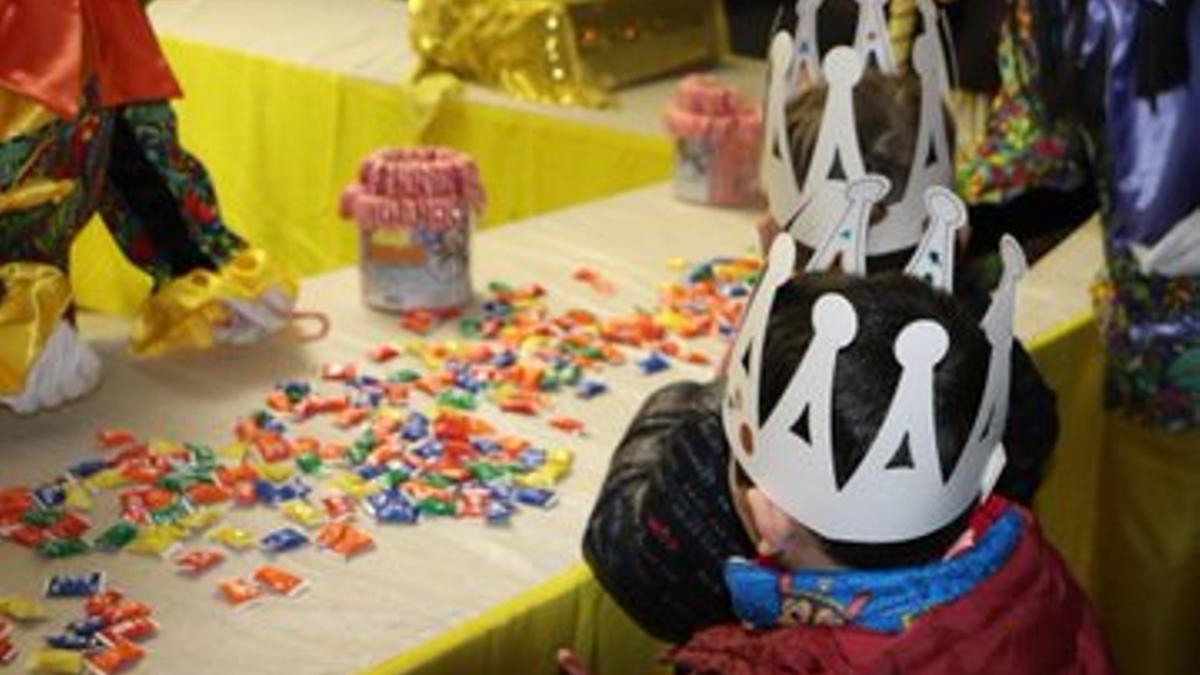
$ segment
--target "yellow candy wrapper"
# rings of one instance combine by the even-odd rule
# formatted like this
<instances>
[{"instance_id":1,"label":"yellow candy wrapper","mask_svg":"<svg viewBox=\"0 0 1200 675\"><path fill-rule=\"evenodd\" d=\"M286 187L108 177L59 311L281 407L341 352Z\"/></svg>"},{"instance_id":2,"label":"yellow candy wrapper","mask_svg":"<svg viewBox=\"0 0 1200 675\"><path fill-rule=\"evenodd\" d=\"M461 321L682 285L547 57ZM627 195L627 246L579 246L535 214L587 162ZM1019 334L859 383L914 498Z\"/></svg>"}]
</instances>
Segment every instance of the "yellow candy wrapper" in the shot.
<instances>
[{"instance_id":1,"label":"yellow candy wrapper","mask_svg":"<svg viewBox=\"0 0 1200 675\"><path fill-rule=\"evenodd\" d=\"M89 511L93 509L94 505L94 501L91 494L83 485L71 482L67 484L65 488L65 500L68 508L79 511Z\"/></svg>"},{"instance_id":2,"label":"yellow candy wrapper","mask_svg":"<svg viewBox=\"0 0 1200 675\"><path fill-rule=\"evenodd\" d=\"M553 488L558 481L554 474L543 466L543 468L524 474L518 475L514 478L514 482L521 487L543 489L548 489Z\"/></svg>"},{"instance_id":3,"label":"yellow candy wrapper","mask_svg":"<svg viewBox=\"0 0 1200 675\"><path fill-rule=\"evenodd\" d=\"M46 610L40 602L31 599L16 597L0 597L0 614L16 622L25 623L40 621L47 618Z\"/></svg>"},{"instance_id":4,"label":"yellow candy wrapper","mask_svg":"<svg viewBox=\"0 0 1200 675\"><path fill-rule=\"evenodd\" d=\"M302 500L297 499L288 501L281 505L280 509L286 518L306 528L312 528L322 524L325 519L323 513L318 509L312 505Z\"/></svg>"},{"instance_id":5,"label":"yellow candy wrapper","mask_svg":"<svg viewBox=\"0 0 1200 675\"><path fill-rule=\"evenodd\" d=\"M176 525L155 525L140 529L138 534L123 550L127 552L150 556L167 557L178 546L178 542L182 538L180 533L187 534L186 530Z\"/></svg>"},{"instance_id":6,"label":"yellow candy wrapper","mask_svg":"<svg viewBox=\"0 0 1200 675\"><path fill-rule=\"evenodd\" d=\"M202 507L177 520L177 524L187 530L189 534L194 534L207 529L220 522L224 515L221 510L213 507Z\"/></svg>"},{"instance_id":7,"label":"yellow candy wrapper","mask_svg":"<svg viewBox=\"0 0 1200 675\"><path fill-rule=\"evenodd\" d=\"M221 544L234 551L242 551L256 546L256 537L246 530L227 524L212 529L204 536L208 540Z\"/></svg>"},{"instance_id":8,"label":"yellow candy wrapper","mask_svg":"<svg viewBox=\"0 0 1200 675\"><path fill-rule=\"evenodd\" d=\"M246 444L241 442L234 442L219 450L218 454L221 458L232 461L234 463L241 463L248 453L248 448Z\"/></svg>"},{"instance_id":9,"label":"yellow candy wrapper","mask_svg":"<svg viewBox=\"0 0 1200 675\"><path fill-rule=\"evenodd\" d=\"M29 672L62 675L76 675L82 671L84 666L84 660L81 652L60 649L44 648L33 652L26 662L26 667Z\"/></svg>"},{"instance_id":10,"label":"yellow candy wrapper","mask_svg":"<svg viewBox=\"0 0 1200 675\"><path fill-rule=\"evenodd\" d=\"M285 482L294 476L297 470L294 464L290 462L274 462L276 463L258 464L254 465L256 470L262 478L277 484Z\"/></svg>"},{"instance_id":11,"label":"yellow candy wrapper","mask_svg":"<svg viewBox=\"0 0 1200 675\"><path fill-rule=\"evenodd\" d=\"M85 483L96 491L109 490L113 490L127 485L130 481L117 469L113 468L109 468L98 472L87 479Z\"/></svg>"}]
</instances>

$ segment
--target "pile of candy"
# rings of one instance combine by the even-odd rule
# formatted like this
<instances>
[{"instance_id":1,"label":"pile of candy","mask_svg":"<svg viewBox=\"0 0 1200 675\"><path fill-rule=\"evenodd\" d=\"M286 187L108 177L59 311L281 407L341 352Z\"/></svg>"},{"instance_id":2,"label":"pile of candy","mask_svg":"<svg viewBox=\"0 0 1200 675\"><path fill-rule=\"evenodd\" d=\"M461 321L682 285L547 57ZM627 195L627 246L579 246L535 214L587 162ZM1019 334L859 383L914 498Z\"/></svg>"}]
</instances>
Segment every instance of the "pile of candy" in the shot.
<instances>
[{"instance_id":1,"label":"pile of candy","mask_svg":"<svg viewBox=\"0 0 1200 675\"><path fill-rule=\"evenodd\" d=\"M44 593L47 598L83 600L84 616L67 623L60 632L44 636L45 646L31 653L27 661L27 669L32 672L76 675L86 669L98 675L110 675L124 670L143 659L146 653L141 644L157 635L160 627L151 617L152 611L148 605L126 598L122 592L115 589L105 589L103 572L92 572L80 575L56 575L48 579ZM38 602L19 598L1 598L0 603L0 664L11 662L19 654L9 638L11 627L3 617L24 623L43 621L47 615L44 607Z\"/></svg>"},{"instance_id":2,"label":"pile of candy","mask_svg":"<svg viewBox=\"0 0 1200 675\"><path fill-rule=\"evenodd\" d=\"M459 320L460 340L437 342L415 340L405 345L383 344L369 352L372 361L384 363L404 353L421 361L425 371L399 370L388 377L394 387L386 390L387 395L408 396L408 384L435 398L439 406L474 411L484 397L504 412L535 416L547 408L552 394L569 391L586 400L605 392L607 386L591 374L627 362L626 348L644 352L635 362L647 376L668 369L673 359L697 365L711 365L711 357L699 349L685 349L678 340L731 335L762 266L758 257L712 260L689 269L682 281L663 285L656 310L604 317L578 308L555 314L545 306L546 289L536 283L517 287L499 281L488 285L488 295L479 305L479 312ZM598 292L612 292L611 284L591 268L579 268L573 277L598 287ZM582 422L560 416L549 419L550 426L566 431L582 431ZM422 334L432 327L422 320Z\"/></svg>"},{"instance_id":3,"label":"pile of candy","mask_svg":"<svg viewBox=\"0 0 1200 675\"><path fill-rule=\"evenodd\" d=\"M537 446L523 438L502 432L473 412L488 403L503 412L532 416L548 412L557 395L570 394L585 400L604 394L608 387L599 374L632 358L646 375L669 368L672 362L711 363L703 351L684 348L679 340L730 335L762 265L756 258L715 260L689 269L681 282L664 285L655 310L605 317L579 309L551 312L542 286L492 283L478 311L459 319L460 340L380 345L368 355L377 374L366 374L355 364L326 364L318 382L282 381L266 397L264 408L235 423L233 442L224 447L169 441L143 441L130 431L108 428L97 433L97 454L77 462L53 480L37 486L0 488L0 537L52 559L78 556L97 550L159 557L183 577L199 578L222 564L228 554L256 550L274 556L310 546L350 560L374 549L375 538L368 524L413 524L430 517L468 518L491 524L506 524L522 507L551 508L557 501L555 486L572 469L571 451ZM144 656L137 642L157 632L146 607L100 587L75 589L88 598L88 624L75 622L35 657L41 670L76 673L83 662L99 672L110 673ZM217 582L215 596L236 608L251 606L267 595L292 596L306 588L309 581L272 563L247 576ZM260 536L225 520L232 508L271 507L286 524ZM18 622L39 617L38 609L13 598L0 598L0 613ZM112 495L118 518L96 529L89 516L101 495ZM581 421L552 413L546 422L563 433L585 433ZM0 664L15 657L8 620L0 620ZM319 421L340 430L337 441L320 437L309 427ZM609 283L595 272L579 279L607 293ZM405 355L410 368L385 366ZM70 578L51 582L67 589Z\"/></svg>"}]
</instances>

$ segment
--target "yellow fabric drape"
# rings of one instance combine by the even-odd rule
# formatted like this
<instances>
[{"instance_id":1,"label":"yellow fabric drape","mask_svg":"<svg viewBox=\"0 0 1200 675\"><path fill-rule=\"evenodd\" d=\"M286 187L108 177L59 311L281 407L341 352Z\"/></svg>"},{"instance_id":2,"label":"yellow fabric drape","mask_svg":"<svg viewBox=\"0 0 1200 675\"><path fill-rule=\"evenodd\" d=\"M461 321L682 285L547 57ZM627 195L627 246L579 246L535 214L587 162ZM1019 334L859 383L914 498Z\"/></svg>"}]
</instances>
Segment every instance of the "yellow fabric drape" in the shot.
<instances>
[{"instance_id":1,"label":"yellow fabric drape","mask_svg":"<svg viewBox=\"0 0 1200 675\"><path fill-rule=\"evenodd\" d=\"M336 214L340 190L355 176L362 157L383 145L437 144L460 149L475 157L489 196L484 227L607 196L670 178L673 147L665 138L551 117L500 105L478 103L459 96L453 78L424 78L420 85L382 84L165 36L161 41L187 97L175 103L183 143L201 159L213 178L223 217L233 230L304 277L353 263L357 256L357 233ZM72 249L71 278L78 303L88 308L132 316L150 291L150 280L124 259L103 224L96 221L83 230Z\"/></svg>"},{"instance_id":2,"label":"yellow fabric drape","mask_svg":"<svg viewBox=\"0 0 1200 675\"><path fill-rule=\"evenodd\" d=\"M0 266L0 394L11 395L23 390L28 372L36 361L71 302L71 291L66 278L61 271L50 265L31 263L9 263Z\"/></svg>"},{"instance_id":3,"label":"yellow fabric drape","mask_svg":"<svg viewBox=\"0 0 1200 675\"><path fill-rule=\"evenodd\" d=\"M294 279L286 274L259 249L249 248L240 252L224 266L215 272L199 268L165 285L149 298L136 318L131 333L131 349L135 354L152 356L183 349L212 347L214 326L228 319L227 311L221 301L225 299L255 300L272 288L278 288L294 300L297 293L297 285Z\"/></svg>"},{"instance_id":4,"label":"yellow fabric drape","mask_svg":"<svg viewBox=\"0 0 1200 675\"><path fill-rule=\"evenodd\" d=\"M438 675L446 673L521 673L525 675L558 675L555 654L560 647L570 647L588 664L593 675L646 675L671 673L670 669L653 667L658 655L665 646L646 636L598 585L585 565L579 564L560 575L396 658L363 671L363 675Z\"/></svg>"},{"instance_id":5,"label":"yellow fabric drape","mask_svg":"<svg viewBox=\"0 0 1200 675\"><path fill-rule=\"evenodd\" d=\"M1200 672L1200 543L1200 432L1170 433L1149 429L1113 413L1105 421L1106 439L1098 458L1099 476L1094 558L1094 596L1119 672L1164 675L1194 675Z\"/></svg>"}]
</instances>

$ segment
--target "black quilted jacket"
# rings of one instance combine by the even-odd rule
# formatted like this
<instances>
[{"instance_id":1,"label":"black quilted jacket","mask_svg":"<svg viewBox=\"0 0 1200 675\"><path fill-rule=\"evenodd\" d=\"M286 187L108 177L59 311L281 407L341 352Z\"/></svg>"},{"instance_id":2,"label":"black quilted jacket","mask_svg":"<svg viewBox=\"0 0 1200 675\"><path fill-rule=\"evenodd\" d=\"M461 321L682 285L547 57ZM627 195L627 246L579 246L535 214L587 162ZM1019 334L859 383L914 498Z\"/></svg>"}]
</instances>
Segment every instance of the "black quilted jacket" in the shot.
<instances>
[{"instance_id":1,"label":"black quilted jacket","mask_svg":"<svg viewBox=\"0 0 1200 675\"><path fill-rule=\"evenodd\" d=\"M755 551L734 510L728 481L729 451L723 433L720 410L723 381L708 383L680 382L663 387L645 401L616 450L587 527L583 543L583 555L602 586L645 631L662 640L679 644L700 628L735 621L722 576L722 565L729 556L753 557ZM1046 461L1058 437L1058 424L1055 398L1018 342L1013 352L1012 389L1008 427L1004 438L1009 459L996 491L1010 499L1028 504L1041 481Z\"/></svg>"}]
</instances>

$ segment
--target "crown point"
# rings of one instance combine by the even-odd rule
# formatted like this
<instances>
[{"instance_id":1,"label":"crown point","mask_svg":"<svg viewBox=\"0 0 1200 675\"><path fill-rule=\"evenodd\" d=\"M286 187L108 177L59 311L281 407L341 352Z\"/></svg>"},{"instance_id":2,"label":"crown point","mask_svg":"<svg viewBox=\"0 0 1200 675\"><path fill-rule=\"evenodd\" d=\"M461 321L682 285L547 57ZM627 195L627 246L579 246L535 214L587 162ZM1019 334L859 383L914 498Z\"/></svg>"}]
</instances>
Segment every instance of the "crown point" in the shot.
<instances>
[{"instance_id":1,"label":"crown point","mask_svg":"<svg viewBox=\"0 0 1200 675\"><path fill-rule=\"evenodd\" d=\"M852 85L858 82L863 71L863 63L859 55L853 48L842 46L830 50L824 61L823 68L826 79L831 82L844 82Z\"/></svg>"},{"instance_id":2,"label":"crown point","mask_svg":"<svg viewBox=\"0 0 1200 675\"><path fill-rule=\"evenodd\" d=\"M897 360L905 369L918 368L930 368L941 360L949 347L949 340L944 328L935 321L924 319L910 324L903 329L895 342L894 351Z\"/></svg>"},{"instance_id":3,"label":"crown point","mask_svg":"<svg viewBox=\"0 0 1200 675\"><path fill-rule=\"evenodd\" d=\"M827 339L839 348L849 344L854 338L857 332L857 316L852 304L844 296L834 293L828 293L821 296L816 303L813 310L813 331L823 339Z\"/></svg>"},{"instance_id":4,"label":"crown point","mask_svg":"<svg viewBox=\"0 0 1200 675\"><path fill-rule=\"evenodd\" d=\"M785 233L781 233L776 236L769 250L768 268L784 278L791 276L795 266L796 246L794 239Z\"/></svg>"},{"instance_id":5,"label":"crown point","mask_svg":"<svg viewBox=\"0 0 1200 675\"><path fill-rule=\"evenodd\" d=\"M780 30L775 36L772 41L769 52L771 64L773 68L777 68L786 69L792 57L792 53L794 48L794 43L790 35Z\"/></svg>"},{"instance_id":6,"label":"crown point","mask_svg":"<svg viewBox=\"0 0 1200 675\"><path fill-rule=\"evenodd\" d=\"M955 196L953 192L942 186L931 186L926 192L925 196L926 206L930 216L937 220L956 225L966 221L966 211L961 201Z\"/></svg>"},{"instance_id":7,"label":"crown point","mask_svg":"<svg viewBox=\"0 0 1200 675\"><path fill-rule=\"evenodd\" d=\"M874 203L882 199L891 189L891 182L883 175L871 174L853 180L846 190L847 198L853 201L864 201Z\"/></svg>"},{"instance_id":8,"label":"crown point","mask_svg":"<svg viewBox=\"0 0 1200 675\"><path fill-rule=\"evenodd\" d=\"M1022 248L1015 238L1010 235L1006 234L1002 238L1000 244L1000 253L1006 273L1011 274L1014 279L1019 279L1024 275L1027 269L1027 262Z\"/></svg>"}]
</instances>

